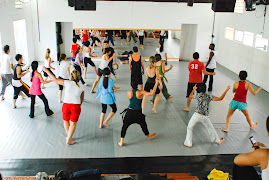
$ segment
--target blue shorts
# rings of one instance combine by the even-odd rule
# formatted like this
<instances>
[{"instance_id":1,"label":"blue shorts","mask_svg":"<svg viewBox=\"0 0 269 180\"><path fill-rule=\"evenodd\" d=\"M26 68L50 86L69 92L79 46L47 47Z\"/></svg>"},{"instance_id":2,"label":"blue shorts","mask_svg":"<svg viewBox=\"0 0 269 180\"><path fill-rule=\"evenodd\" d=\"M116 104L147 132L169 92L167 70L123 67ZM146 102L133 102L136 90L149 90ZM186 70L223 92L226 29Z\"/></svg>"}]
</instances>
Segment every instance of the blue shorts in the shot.
<instances>
[{"instance_id":1,"label":"blue shorts","mask_svg":"<svg viewBox=\"0 0 269 180\"><path fill-rule=\"evenodd\" d=\"M234 110L238 109L238 110L242 111L243 110L247 110L248 106L247 107L247 103L239 102L234 100L233 99L229 105L230 108Z\"/></svg>"}]
</instances>

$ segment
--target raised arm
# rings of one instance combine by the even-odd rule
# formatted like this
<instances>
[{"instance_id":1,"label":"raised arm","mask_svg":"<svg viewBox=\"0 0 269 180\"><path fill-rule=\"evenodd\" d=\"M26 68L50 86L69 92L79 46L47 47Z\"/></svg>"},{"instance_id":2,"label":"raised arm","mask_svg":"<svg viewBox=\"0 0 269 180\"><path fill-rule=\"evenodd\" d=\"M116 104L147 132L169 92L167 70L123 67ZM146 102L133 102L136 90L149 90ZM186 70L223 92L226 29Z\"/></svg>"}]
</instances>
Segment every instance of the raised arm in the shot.
<instances>
[{"instance_id":1,"label":"raised arm","mask_svg":"<svg viewBox=\"0 0 269 180\"><path fill-rule=\"evenodd\" d=\"M255 95L263 88L259 87L258 88L255 92L251 84L249 82L248 84L248 90L254 95Z\"/></svg>"},{"instance_id":2,"label":"raised arm","mask_svg":"<svg viewBox=\"0 0 269 180\"><path fill-rule=\"evenodd\" d=\"M214 96L213 101L219 101L223 100L230 88L230 86L228 86L224 93L219 97L215 97Z\"/></svg>"},{"instance_id":3,"label":"raised arm","mask_svg":"<svg viewBox=\"0 0 269 180\"><path fill-rule=\"evenodd\" d=\"M62 79L57 79L50 71L49 72L47 68L43 67L43 71L47 73L52 80L54 82L60 85L63 85L64 87L64 80Z\"/></svg>"},{"instance_id":4,"label":"raised arm","mask_svg":"<svg viewBox=\"0 0 269 180\"><path fill-rule=\"evenodd\" d=\"M165 70L165 63L162 62L162 65L163 73L165 73L169 71L173 68L173 65L170 65L170 68L167 70Z\"/></svg>"},{"instance_id":5,"label":"raised arm","mask_svg":"<svg viewBox=\"0 0 269 180\"><path fill-rule=\"evenodd\" d=\"M29 73L29 69L28 69L23 73L21 73L21 66L17 66L16 71L17 77L20 78L24 76L28 73Z\"/></svg>"}]
</instances>

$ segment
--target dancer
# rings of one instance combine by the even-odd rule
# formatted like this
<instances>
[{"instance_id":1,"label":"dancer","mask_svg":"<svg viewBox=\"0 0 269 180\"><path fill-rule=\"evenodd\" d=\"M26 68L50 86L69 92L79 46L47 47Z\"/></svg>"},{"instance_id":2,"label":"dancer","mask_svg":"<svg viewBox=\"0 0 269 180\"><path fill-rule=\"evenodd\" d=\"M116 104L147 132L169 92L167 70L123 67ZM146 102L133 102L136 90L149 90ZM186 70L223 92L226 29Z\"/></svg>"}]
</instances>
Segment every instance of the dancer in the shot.
<instances>
[{"instance_id":1,"label":"dancer","mask_svg":"<svg viewBox=\"0 0 269 180\"><path fill-rule=\"evenodd\" d=\"M156 54L160 54L161 56L162 61L164 61L166 66L167 64L167 53L164 49L164 44L162 41L159 45L159 48L156 48Z\"/></svg>"},{"instance_id":2,"label":"dancer","mask_svg":"<svg viewBox=\"0 0 269 180\"><path fill-rule=\"evenodd\" d=\"M111 58L113 59L109 62L108 66L110 69L110 70L114 76L115 79L117 79L116 73L114 69L113 68L113 64L117 64L116 59L116 54L114 50L115 49L109 46L109 41L105 41L104 44L104 48L102 54L103 56L104 54L104 52L105 48L109 48L109 50L111 53L109 54L109 58L113 57ZM115 63L114 61L115 58Z\"/></svg>"},{"instance_id":3,"label":"dancer","mask_svg":"<svg viewBox=\"0 0 269 180\"><path fill-rule=\"evenodd\" d=\"M139 30L138 33L138 35L140 43L140 47L138 48L144 49L144 45L143 47L144 42L145 34L144 30Z\"/></svg>"},{"instance_id":4,"label":"dancer","mask_svg":"<svg viewBox=\"0 0 269 180\"><path fill-rule=\"evenodd\" d=\"M29 91L30 87L20 79L28 73L29 73L29 69L23 71L21 67L22 66L23 58L21 54L17 54L15 57L17 63L14 67L14 73L12 81L12 84L14 89L13 106L14 109L18 107L16 105L16 101L18 97L22 90L26 96L30 97Z\"/></svg>"},{"instance_id":5,"label":"dancer","mask_svg":"<svg viewBox=\"0 0 269 180\"><path fill-rule=\"evenodd\" d=\"M166 35L166 32L163 30L161 30L160 35L160 39L159 43L164 43L164 39Z\"/></svg>"},{"instance_id":6,"label":"dancer","mask_svg":"<svg viewBox=\"0 0 269 180\"><path fill-rule=\"evenodd\" d=\"M193 55L194 60L193 61L189 63L188 68L190 73L189 74L189 78L187 90L187 96L186 94L187 102L187 107L182 110L185 111L189 112L190 109L191 99L189 96L192 91L192 90L196 83L198 88L197 91L199 94L200 92L200 88L199 88L203 81L202 78L202 74L207 75L214 75L217 73L213 72L208 72L206 71L204 63L199 61L199 53L197 52L196 51Z\"/></svg>"},{"instance_id":7,"label":"dancer","mask_svg":"<svg viewBox=\"0 0 269 180\"><path fill-rule=\"evenodd\" d=\"M159 73L158 69L154 66L154 64L156 60L154 56L151 56L149 59L149 66L146 67L147 82L146 83L144 89L145 91L150 92L151 89L153 89L155 82L156 76L159 80ZM160 87L157 87L155 94L157 96L154 102L154 106L152 110L155 113L159 113L156 110L156 108L159 102L161 96L160 91L161 89L162 91L163 85L162 87L162 83L160 80ZM144 108L145 108L148 97L146 94L143 98L142 105L142 113L144 113Z\"/></svg>"},{"instance_id":8,"label":"dancer","mask_svg":"<svg viewBox=\"0 0 269 180\"><path fill-rule=\"evenodd\" d=\"M99 31L98 30L94 30L92 31L93 35L93 41L91 45L92 47L93 45L93 51L95 49L96 43L95 44L96 40L100 45L100 46L102 50L102 44L99 38L100 36Z\"/></svg>"},{"instance_id":9,"label":"dancer","mask_svg":"<svg viewBox=\"0 0 269 180\"><path fill-rule=\"evenodd\" d=\"M101 77L103 74L102 70L103 71L106 67L107 68L110 61L112 61L112 58L114 57L110 57L109 59L109 55L111 54L111 49L109 48L105 48L104 50L104 54L101 59L101 62L99 66L97 74L97 78L94 83L92 87L91 93L95 93L95 91L94 90Z\"/></svg>"},{"instance_id":10,"label":"dancer","mask_svg":"<svg viewBox=\"0 0 269 180\"><path fill-rule=\"evenodd\" d=\"M83 30L82 33L81 40L82 38L82 43L84 46L84 42L89 41L89 36L87 30Z\"/></svg>"},{"instance_id":11,"label":"dancer","mask_svg":"<svg viewBox=\"0 0 269 180\"><path fill-rule=\"evenodd\" d=\"M148 37L148 32L145 30L144 29L144 33L146 41L149 42Z\"/></svg>"},{"instance_id":12,"label":"dancer","mask_svg":"<svg viewBox=\"0 0 269 180\"><path fill-rule=\"evenodd\" d=\"M50 71L51 71L52 74L54 74L51 70L51 69L55 70L56 69L52 67L51 64L52 63L54 62L51 60L50 53L51 52L49 48L48 50L47 48L45 57L44 62L45 60L44 67L45 67ZM44 74L45 78L44 81L47 81L48 77L47 73L45 71ZM46 88L45 87L43 83L42 85L42 89Z\"/></svg>"},{"instance_id":13,"label":"dancer","mask_svg":"<svg viewBox=\"0 0 269 180\"><path fill-rule=\"evenodd\" d=\"M73 38L73 44L71 45L70 52L72 55L72 57L71 62L74 63L76 57L75 54L76 51L79 46L79 44L77 44L77 38Z\"/></svg>"},{"instance_id":14,"label":"dancer","mask_svg":"<svg viewBox=\"0 0 269 180\"><path fill-rule=\"evenodd\" d=\"M122 64L128 64L129 62L129 58L131 54L132 56L133 52L134 51L131 51L127 52L129 51L124 51L121 55L117 55L117 58L119 58L119 62Z\"/></svg>"},{"instance_id":15,"label":"dancer","mask_svg":"<svg viewBox=\"0 0 269 180\"><path fill-rule=\"evenodd\" d=\"M57 78L66 80L70 79L70 63L66 61L67 59L65 54L61 54L59 60L60 69L59 76L59 77ZM62 103L62 94L63 86L61 85L59 85L59 92L58 94L59 98L59 102Z\"/></svg>"},{"instance_id":16,"label":"dancer","mask_svg":"<svg viewBox=\"0 0 269 180\"><path fill-rule=\"evenodd\" d=\"M32 118L34 117L35 105L35 99L37 95L41 100L42 100L44 104L45 110L47 116L52 116L55 114L49 107L48 101L45 96L41 90L41 83L46 84L46 83L50 83L53 80L48 81L44 81L41 74L38 71L38 63L37 61L33 61L31 65L32 70L31 77L32 83L31 87L29 91L29 93L31 96L31 104L30 113L29 117ZM50 71L50 70L47 69L46 73L49 72L52 74Z\"/></svg>"},{"instance_id":17,"label":"dancer","mask_svg":"<svg viewBox=\"0 0 269 180\"><path fill-rule=\"evenodd\" d=\"M85 67L84 72L84 78L83 76L84 80L86 78L87 68L89 63L93 68L97 76L97 69L94 63L91 59L91 57L95 57L97 56L93 56L92 49L89 47L90 43L91 42L87 41L83 44L85 45L84 50L84 63Z\"/></svg>"},{"instance_id":18,"label":"dancer","mask_svg":"<svg viewBox=\"0 0 269 180\"><path fill-rule=\"evenodd\" d=\"M76 125L80 115L81 111L81 106L84 100L84 88L79 82L81 78L81 75L79 71L75 70L72 71L70 76L70 80L66 80L58 79L45 68L42 70L46 71L54 82L60 85L65 86L65 92L64 103L62 107L62 119L63 117L65 131L67 135L66 140L66 144L71 145L77 143L71 139L76 129Z\"/></svg>"},{"instance_id":19,"label":"dancer","mask_svg":"<svg viewBox=\"0 0 269 180\"><path fill-rule=\"evenodd\" d=\"M110 41L113 47L114 49L115 47L113 39L113 36L115 36L115 32L112 30L107 30L107 42L109 42Z\"/></svg>"},{"instance_id":20,"label":"dancer","mask_svg":"<svg viewBox=\"0 0 269 180\"><path fill-rule=\"evenodd\" d=\"M142 76L144 73L144 66L142 58L142 56L138 54L138 48L136 46L132 48L134 53L133 55L129 57L129 67L131 75L131 82L134 82L132 81L137 80L139 85L140 85L140 89L142 92L143 88L143 83ZM142 72L141 70L142 67Z\"/></svg>"},{"instance_id":21,"label":"dancer","mask_svg":"<svg viewBox=\"0 0 269 180\"><path fill-rule=\"evenodd\" d=\"M136 44L137 42L137 41L135 37L134 31L132 30L130 30L128 34L128 42L132 41L131 40L132 37L133 39L133 40Z\"/></svg>"},{"instance_id":22,"label":"dancer","mask_svg":"<svg viewBox=\"0 0 269 180\"><path fill-rule=\"evenodd\" d=\"M189 122L187 128L187 133L184 145L191 148L192 147L192 143L193 129L196 124L200 122L204 124L210 136L211 142L216 142L214 143L221 144L224 140L224 138L219 138L219 137L214 128L209 118L209 103L212 101L219 101L223 100L230 88L230 86L228 86L224 93L219 97L215 97L206 93L206 86L203 82L200 86L200 93L197 94L195 98L198 102L196 110ZM193 89L190 95L190 98L194 98L193 93L194 95L194 92L197 88L197 83L193 88Z\"/></svg>"},{"instance_id":23,"label":"dancer","mask_svg":"<svg viewBox=\"0 0 269 180\"><path fill-rule=\"evenodd\" d=\"M80 72L81 74L81 81L84 86L86 86L89 84L85 83L85 82L83 78L82 77L82 71L84 71L83 64L82 48L80 47L79 46L75 53L76 59L75 58L74 68Z\"/></svg>"},{"instance_id":24,"label":"dancer","mask_svg":"<svg viewBox=\"0 0 269 180\"><path fill-rule=\"evenodd\" d=\"M127 30L120 30L121 41L121 45L123 45L123 40L125 40L125 45L127 45Z\"/></svg>"},{"instance_id":25,"label":"dancer","mask_svg":"<svg viewBox=\"0 0 269 180\"><path fill-rule=\"evenodd\" d=\"M143 90L138 90L138 81L134 79L131 83L132 89L132 90L127 92L127 96L130 101L128 108L124 110L121 114L123 114L123 124L121 132L121 139L119 143L118 144L119 146L123 146L123 143L126 133L127 130L130 125L136 123L140 125L144 133L148 138L150 140L156 137L156 133L154 133L150 135L148 130L146 121L145 120L145 116L142 112L141 103L142 105L142 99L144 95L148 96L152 96L156 91L159 81L158 77L156 79L155 84L153 89L152 92L147 92Z\"/></svg>"},{"instance_id":26,"label":"dancer","mask_svg":"<svg viewBox=\"0 0 269 180\"><path fill-rule=\"evenodd\" d=\"M149 30L148 33L148 37L151 33L153 37L156 41L157 40L153 31L154 30Z\"/></svg>"},{"instance_id":27,"label":"dancer","mask_svg":"<svg viewBox=\"0 0 269 180\"><path fill-rule=\"evenodd\" d=\"M254 129L258 124L258 123L253 124L248 110L247 102L246 101L248 89L253 95L256 95L262 88L260 87L255 91L250 83L246 82L246 79L248 75L246 71L240 71L239 76L240 81L234 83L233 89L233 93L235 93L234 97L229 106L229 108L226 121L226 128L221 129L225 132L229 132L229 128L231 120L231 118L236 109L237 109L242 112L245 116L248 123L250 127L250 129Z\"/></svg>"},{"instance_id":28,"label":"dancer","mask_svg":"<svg viewBox=\"0 0 269 180\"><path fill-rule=\"evenodd\" d=\"M170 71L173 67L174 66L170 65L170 68L166 70L165 67L165 63L163 62L160 54L156 54L155 57L156 61L155 65L156 65L158 72L159 70L159 75L161 79L160 79L162 84L162 88L163 87L161 91L162 91L163 96L165 97L167 101L173 99L173 97L169 94L166 86L164 82L164 74ZM152 105L155 101L156 95L154 95L151 101Z\"/></svg>"},{"instance_id":29,"label":"dancer","mask_svg":"<svg viewBox=\"0 0 269 180\"><path fill-rule=\"evenodd\" d=\"M110 72L109 68L106 68L102 70L103 74L99 87L96 98L97 100L100 96L100 101L102 105L102 112L100 116L100 124L99 128L102 128L103 126L104 125L108 127L110 126L108 123L108 122L115 114L117 110L117 107L115 103L116 99L114 93L114 82L111 78L110 76ZM112 110L108 116L104 122L104 120L107 108L107 104L108 105L112 108Z\"/></svg>"},{"instance_id":30,"label":"dancer","mask_svg":"<svg viewBox=\"0 0 269 180\"><path fill-rule=\"evenodd\" d=\"M214 49L215 49L215 44L211 43L213 44L210 44L209 48L211 51L209 57L209 59L205 67L206 67L206 71L209 72L214 72L214 71L216 67L216 53ZM213 87L213 75L210 75L210 77L208 91L212 91ZM208 75L204 75L204 78L203 83L207 84L206 83L208 78Z\"/></svg>"}]
</instances>

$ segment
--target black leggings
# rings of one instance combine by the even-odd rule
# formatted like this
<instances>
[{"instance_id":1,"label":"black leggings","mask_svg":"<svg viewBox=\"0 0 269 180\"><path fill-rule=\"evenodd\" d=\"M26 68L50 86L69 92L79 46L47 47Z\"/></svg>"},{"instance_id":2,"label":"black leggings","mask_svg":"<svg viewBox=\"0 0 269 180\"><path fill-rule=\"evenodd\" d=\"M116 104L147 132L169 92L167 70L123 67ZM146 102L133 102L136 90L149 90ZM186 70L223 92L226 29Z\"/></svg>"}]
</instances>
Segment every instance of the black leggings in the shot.
<instances>
[{"instance_id":1,"label":"black leggings","mask_svg":"<svg viewBox=\"0 0 269 180\"><path fill-rule=\"evenodd\" d=\"M213 77L215 76L211 75L210 76L208 89L211 90L212 90L213 86ZM204 75L204 78L203 83L207 84L206 83L208 78L208 75ZM215 69L212 69L206 68L206 71L209 72L214 72Z\"/></svg>"},{"instance_id":2,"label":"black leggings","mask_svg":"<svg viewBox=\"0 0 269 180\"><path fill-rule=\"evenodd\" d=\"M115 113L117 112L117 107L115 103L110 105L108 105L112 108L112 112ZM107 104L102 104L102 113L106 113L107 108Z\"/></svg>"},{"instance_id":3,"label":"black leggings","mask_svg":"<svg viewBox=\"0 0 269 180\"><path fill-rule=\"evenodd\" d=\"M74 63L74 68L78 71L79 71L81 76L81 80L82 84L85 84L85 82L83 78L82 77L82 71L80 66L75 64Z\"/></svg>"},{"instance_id":4,"label":"black leggings","mask_svg":"<svg viewBox=\"0 0 269 180\"><path fill-rule=\"evenodd\" d=\"M241 167L235 164L234 163L233 172L233 179L236 180L261 180L253 166L247 166Z\"/></svg>"},{"instance_id":5,"label":"black leggings","mask_svg":"<svg viewBox=\"0 0 269 180\"><path fill-rule=\"evenodd\" d=\"M139 36L140 45L143 45L144 36Z\"/></svg>"},{"instance_id":6,"label":"black leggings","mask_svg":"<svg viewBox=\"0 0 269 180\"><path fill-rule=\"evenodd\" d=\"M147 137L149 134L148 127L147 129L147 124L145 120L145 116L146 115L142 114L142 110L135 110L127 109L124 117L123 124L121 132L121 138L124 138L127 130L130 125L136 123L140 125L142 129L142 130Z\"/></svg>"},{"instance_id":7,"label":"black leggings","mask_svg":"<svg viewBox=\"0 0 269 180\"><path fill-rule=\"evenodd\" d=\"M93 67L95 67L95 65L93 61L92 62L91 58L85 57L84 60L84 64L87 69L88 63Z\"/></svg>"},{"instance_id":8,"label":"black leggings","mask_svg":"<svg viewBox=\"0 0 269 180\"><path fill-rule=\"evenodd\" d=\"M164 36L160 36L160 40L159 43L164 43Z\"/></svg>"},{"instance_id":9,"label":"black leggings","mask_svg":"<svg viewBox=\"0 0 269 180\"><path fill-rule=\"evenodd\" d=\"M14 85L14 94L13 99L17 99L19 94L20 94L21 91L23 91L26 96L30 97L29 90L28 91L29 87L27 88L23 85L19 87L15 87Z\"/></svg>"},{"instance_id":10,"label":"black leggings","mask_svg":"<svg viewBox=\"0 0 269 180\"><path fill-rule=\"evenodd\" d=\"M43 101L45 109L46 115L49 116L53 114L54 113L49 107L48 101L43 93L42 95L38 95L39 98ZM35 101L36 95L31 95L31 102L30 115L28 115L32 118L34 117L35 103Z\"/></svg>"}]
</instances>

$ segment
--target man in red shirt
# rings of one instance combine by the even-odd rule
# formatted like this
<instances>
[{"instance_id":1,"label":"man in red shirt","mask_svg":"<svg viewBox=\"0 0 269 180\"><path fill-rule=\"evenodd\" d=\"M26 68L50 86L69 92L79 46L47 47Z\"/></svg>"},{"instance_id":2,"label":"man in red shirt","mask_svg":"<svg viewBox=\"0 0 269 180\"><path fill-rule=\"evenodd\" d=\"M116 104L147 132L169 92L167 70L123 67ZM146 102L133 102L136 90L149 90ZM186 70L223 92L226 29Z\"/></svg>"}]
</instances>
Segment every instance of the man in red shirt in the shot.
<instances>
[{"instance_id":1,"label":"man in red shirt","mask_svg":"<svg viewBox=\"0 0 269 180\"><path fill-rule=\"evenodd\" d=\"M182 110L187 111L191 110L190 109L191 98L189 96L192 91L193 87L194 87L196 83L198 88L196 91L199 93L200 91L200 87L203 82L202 75L202 74L207 75L213 75L217 74L214 72L211 73L206 71L206 69L204 63L199 61L199 53L197 52L196 51L193 55L194 60L193 61L189 63L188 68L190 72L189 74L189 78L187 92L187 97L186 95L187 101L187 107Z\"/></svg>"},{"instance_id":2,"label":"man in red shirt","mask_svg":"<svg viewBox=\"0 0 269 180\"><path fill-rule=\"evenodd\" d=\"M82 44L87 41L89 41L89 37L88 32L87 30L83 30L82 35Z\"/></svg>"}]
</instances>

